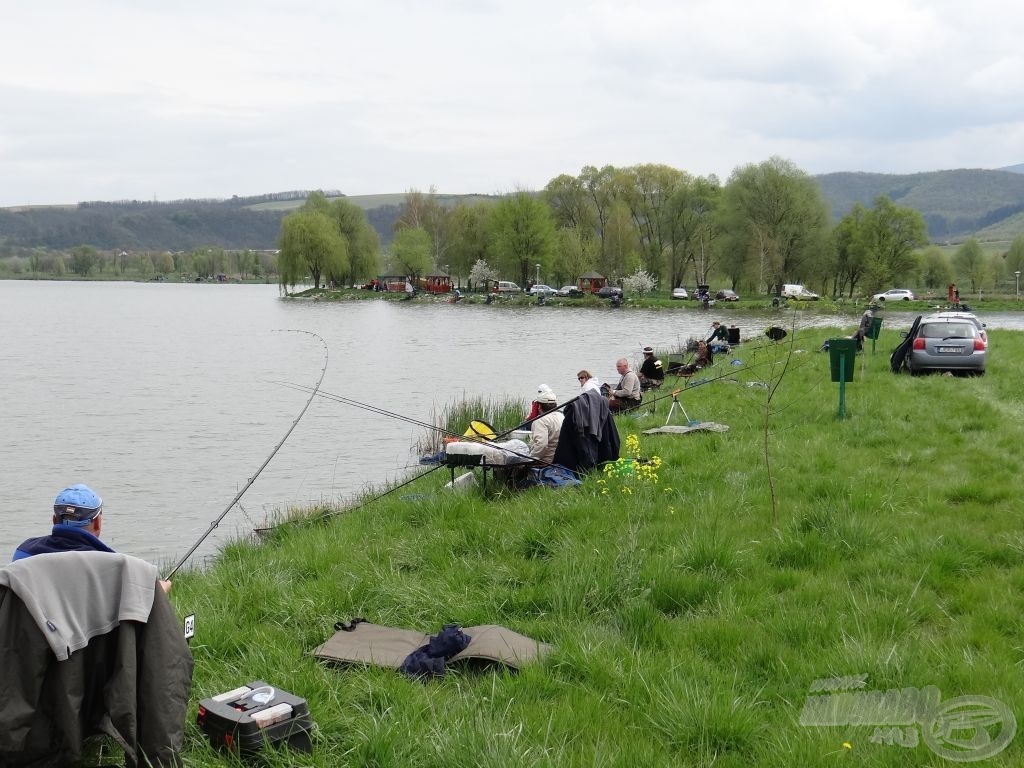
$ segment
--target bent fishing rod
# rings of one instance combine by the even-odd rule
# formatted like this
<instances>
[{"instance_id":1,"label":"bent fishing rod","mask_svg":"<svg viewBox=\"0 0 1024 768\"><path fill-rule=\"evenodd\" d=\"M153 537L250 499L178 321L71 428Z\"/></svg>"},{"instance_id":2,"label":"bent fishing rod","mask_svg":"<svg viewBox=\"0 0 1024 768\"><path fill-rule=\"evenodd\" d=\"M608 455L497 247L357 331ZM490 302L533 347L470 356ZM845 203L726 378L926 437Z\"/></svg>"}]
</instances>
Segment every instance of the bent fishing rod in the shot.
<instances>
[{"instance_id":1,"label":"bent fishing rod","mask_svg":"<svg viewBox=\"0 0 1024 768\"><path fill-rule=\"evenodd\" d=\"M319 340L323 347L324 353L323 365L318 380L305 404L284 435L260 466L217 518L211 522L207 529L186 553L173 567L163 579L169 581L174 575L194 553L202 543L219 525L222 520L237 503L266 467L283 445L300 421L317 394L327 369L328 359L328 348L324 339L317 334L309 331L290 329L283 332L305 333Z\"/></svg>"}]
</instances>

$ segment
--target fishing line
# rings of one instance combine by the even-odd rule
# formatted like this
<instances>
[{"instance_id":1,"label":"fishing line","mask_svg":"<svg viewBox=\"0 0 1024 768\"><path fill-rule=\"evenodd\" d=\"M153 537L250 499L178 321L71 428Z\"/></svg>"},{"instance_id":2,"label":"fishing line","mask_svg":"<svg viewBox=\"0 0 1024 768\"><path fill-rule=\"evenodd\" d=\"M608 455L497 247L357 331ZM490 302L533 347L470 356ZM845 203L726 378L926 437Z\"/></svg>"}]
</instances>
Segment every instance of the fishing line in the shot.
<instances>
[{"instance_id":1,"label":"fishing line","mask_svg":"<svg viewBox=\"0 0 1024 768\"><path fill-rule=\"evenodd\" d=\"M314 518L318 520L325 519L344 513L349 513L354 512L402 488L415 482L437 470L444 468L444 465L437 465L421 473L398 485L391 488L376 496L365 500L354 506L336 510L324 512Z\"/></svg>"},{"instance_id":2,"label":"fishing line","mask_svg":"<svg viewBox=\"0 0 1024 768\"><path fill-rule=\"evenodd\" d=\"M443 467L443 465L438 465L415 476L406 481L383 492L378 495L364 500L357 505L329 511L325 511L313 517L289 519L269 528L253 528L257 534L268 532L281 525L292 524L308 521L314 521L325 520L344 513L352 513L422 478Z\"/></svg>"},{"instance_id":3,"label":"fishing line","mask_svg":"<svg viewBox=\"0 0 1024 768\"><path fill-rule=\"evenodd\" d=\"M239 501L280 449L298 424L319 391L320 386L326 372L328 361L328 348L324 339L317 334L309 331L292 329L287 329L279 332L285 332L304 333L317 339L323 347L324 356L323 365L318 380L305 404L284 435L254 474L248 479L246 483L217 518L211 522L208 528L163 579L170 580L173 576L198 548L207 537L215 530L226 515Z\"/></svg>"},{"instance_id":4,"label":"fishing line","mask_svg":"<svg viewBox=\"0 0 1024 768\"><path fill-rule=\"evenodd\" d=\"M445 435L470 442L477 442L489 445L496 449L521 458L530 458L529 453L525 454L508 447L496 444L492 441L465 435L450 431L442 427L375 406L332 393L321 391L313 393L323 398L369 411L374 413L422 427ZM285 381L274 381L279 385L302 391L311 391L309 386ZM521 423L515 428L496 434L496 437L503 437L537 419L532 419ZM582 395L578 395L558 406L559 409L571 403ZM539 462L549 466L548 462Z\"/></svg>"},{"instance_id":5,"label":"fishing line","mask_svg":"<svg viewBox=\"0 0 1024 768\"><path fill-rule=\"evenodd\" d=\"M442 427L375 406L332 393L320 391L315 393L323 398L365 410L390 418L402 421L453 437L462 437L464 436L447 430ZM309 392L313 389L309 386L280 380L270 382L283 386L301 391Z\"/></svg>"}]
</instances>

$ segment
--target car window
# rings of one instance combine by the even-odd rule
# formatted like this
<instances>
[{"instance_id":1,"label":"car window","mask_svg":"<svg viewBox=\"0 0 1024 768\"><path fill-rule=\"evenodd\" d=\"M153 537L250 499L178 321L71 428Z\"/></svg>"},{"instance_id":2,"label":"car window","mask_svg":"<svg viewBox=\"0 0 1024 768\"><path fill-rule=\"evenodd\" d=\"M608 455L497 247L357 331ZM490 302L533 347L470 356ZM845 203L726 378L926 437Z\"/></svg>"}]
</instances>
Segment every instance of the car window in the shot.
<instances>
[{"instance_id":1,"label":"car window","mask_svg":"<svg viewBox=\"0 0 1024 768\"><path fill-rule=\"evenodd\" d=\"M923 325L919 336L926 338L938 339L949 338L974 338L975 332L975 327L973 323L965 322L934 322Z\"/></svg>"}]
</instances>

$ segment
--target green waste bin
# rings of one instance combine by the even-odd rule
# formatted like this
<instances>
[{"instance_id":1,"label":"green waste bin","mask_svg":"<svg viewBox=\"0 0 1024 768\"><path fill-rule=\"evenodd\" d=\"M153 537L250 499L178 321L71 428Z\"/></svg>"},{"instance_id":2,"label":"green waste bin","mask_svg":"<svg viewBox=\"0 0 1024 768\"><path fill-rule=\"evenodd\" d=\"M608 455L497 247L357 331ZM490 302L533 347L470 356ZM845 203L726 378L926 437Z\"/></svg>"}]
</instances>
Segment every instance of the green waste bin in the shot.
<instances>
[{"instance_id":1,"label":"green waste bin","mask_svg":"<svg viewBox=\"0 0 1024 768\"><path fill-rule=\"evenodd\" d=\"M883 318L879 317L872 317L870 329L867 330L866 337L872 340L876 340L879 338L881 326L882 326Z\"/></svg>"},{"instance_id":2,"label":"green waste bin","mask_svg":"<svg viewBox=\"0 0 1024 768\"><path fill-rule=\"evenodd\" d=\"M853 374L857 348L857 343L855 339L845 338L828 339L830 360L831 382L840 382L840 361L842 361L844 380L851 383L854 379ZM882 320L878 319L879 325Z\"/></svg>"}]
</instances>

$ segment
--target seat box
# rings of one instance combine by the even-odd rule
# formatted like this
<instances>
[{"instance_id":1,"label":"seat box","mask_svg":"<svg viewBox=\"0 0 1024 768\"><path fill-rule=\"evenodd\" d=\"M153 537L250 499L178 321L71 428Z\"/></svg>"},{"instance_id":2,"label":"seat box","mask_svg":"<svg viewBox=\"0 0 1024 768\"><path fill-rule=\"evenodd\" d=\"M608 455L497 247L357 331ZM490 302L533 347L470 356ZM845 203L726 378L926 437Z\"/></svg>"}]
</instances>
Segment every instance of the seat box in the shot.
<instances>
[{"instance_id":1,"label":"seat box","mask_svg":"<svg viewBox=\"0 0 1024 768\"><path fill-rule=\"evenodd\" d=\"M313 724L306 701L302 698L276 688L260 680L256 680L238 688L200 701L196 721L214 747L226 749L238 754L259 752L266 744L274 745L287 744L291 749L312 752L311 731Z\"/></svg>"}]
</instances>

